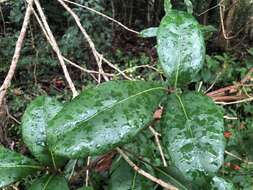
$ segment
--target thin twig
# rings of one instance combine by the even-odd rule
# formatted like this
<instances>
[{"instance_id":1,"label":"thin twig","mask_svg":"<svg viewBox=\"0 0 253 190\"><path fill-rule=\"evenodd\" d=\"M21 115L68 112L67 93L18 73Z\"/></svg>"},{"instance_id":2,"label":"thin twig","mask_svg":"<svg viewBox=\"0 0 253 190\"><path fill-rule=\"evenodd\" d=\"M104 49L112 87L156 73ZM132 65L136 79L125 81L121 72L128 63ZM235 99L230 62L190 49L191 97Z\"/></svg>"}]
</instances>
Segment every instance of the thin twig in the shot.
<instances>
[{"instance_id":1,"label":"thin twig","mask_svg":"<svg viewBox=\"0 0 253 190\"><path fill-rule=\"evenodd\" d=\"M213 9L214 9L220 6L220 3L218 3L218 4L214 6L207 9L206 10L199 14L196 15L199 16L200 16L212 10Z\"/></svg>"},{"instance_id":2,"label":"thin twig","mask_svg":"<svg viewBox=\"0 0 253 190\"><path fill-rule=\"evenodd\" d=\"M213 88L221 74L222 73L218 73L214 81L210 86L204 93L205 95L207 93Z\"/></svg>"},{"instance_id":3,"label":"thin twig","mask_svg":"<svg viewBox=\"0 0 253 190\"><path fill-rule=\"evenodd\" d=\"M252 76L251 76L253 72L253 66L241 81L242 84L246 83L249 79L251 79Z\"/></svg>"},{"instance_id":4,"label":"thin twig","mask_svg":"<svg viewBox=\"0 0 253 190\"><path fill-rule=\"evenodd\" d=\"M225 151L226 154L241 161L249 165L252 165L253 163L252 161L248 161L243 159L236 155L235 155L232 153L228 151Z\"/></svg>"},{"instance_id":5,"label":"thin twig","mask_svg":"<svg viewBox=\"0 0 253 190\"><path fill-rule=\"evenodd\" d=\"M19 59L21 50L26 33L28 25L30 21L30 17L32 12L30 5L29 7L27 7L24 19L20 33L20 34L16 43L15 51L13 56L9 71L1 87L0 88L0 107L2 106L4 97L10 84L16 69L17 64ZM31 5L32 7L33 1L33 0L28 1Z\"/></svg>"},{"instance_id":6,"label":"thin twig","mask_svg":"<svg viewBox=\"0 0 253 190\"><path fill-rule=\"evenodd\" d=\"M61 52L59 48L55 38L47 22L46 17L44 13L40 4L39 0L35 0L35 3L38 10L40 16L42 20L42 22L49 37L52 43L52 46L56 53L60 63L63 70L64 75L67 81L72 92L73 96L74 97L78 95L78 93L70 76L66 66Z\"/></svg>"},{"instance_id":7,"label":"thin twig","mask_svg":"<svg viewBox=\"0 0 253 190\"><path fill-rule=\"evenodd\" d=\"M238 118L236 117L226 116L225 114L224 119L231 120L238 120Z\"/></svg>"},{"instance_id":8,"label":"thin twig","mask_svg":"<svg viewBox=\"0 0 253 190\"><path fill-rule=\"evenodd\" d=\"M97 14L108 19L109 20L117 24L127 30L133 33L138 34L140 33L136 31L132 29L131 29L124 25L120 22L100 12L96 10L91 8L84 5L82 5L78 3L76 3L72 1L66 0L62 0L71 4L73 4L80 7L84 8Z\"/></svg>"},{"instance_id":9,"label":"thin twig","mask_svg":"<svg viewBox=\"0 0 253 190\"><path fill-rule=\"evenodd\" d=\"M215 102L216 104L225 105L229 105L242 103L247 102L253 101L253 97L249 97L251 98L247 98L245 99L232 102Z\"/></svg>"},{"instance_id":10,"label":"thin twig","mask_svg":"<svg viewBox=\"0 0 253 190\"><path fill-rule=\"evenodd\" d=\"M136 172L150 180L158 184L168 190L177 190L179 189L174 186L158 178L157 178L146 172L140 168L130 160L128 156L119 148L116 148L118 152L124 159Z\"/></svg>"},{"instance_id":11,"label":"thin twig","mask_svg":"<svg viewBox=\"0 0 253 190\"><path fill-rule=\"evenodd\" d=\"M219 6L219 13L220 17L221 25L223 36L226 40L229 40L234 38L242 31L240 30L238 31L240 32L232 36L227 36L226 30L225 28L223 14L225 11L224 12L225 8L224 6L220 1Z\"/></svg>"},{"instance_id":12,"label":"thin twig","mask_svg":"<svg viewBox=\"0 0 253 190\"><path fill-rule=\"evenodd\" d=\"M3 34L6 35L6 29L4 15L3 14L1 4L0 7L0 13L3 24Z\"/></svg>"},{"instance_id":13,"label":"thin twig","mask_svg":"<svg viewBox=\"0 0 253 190\"><path fill-rule=\"evenodd\" d=\"M86 173L86 177L85 182L86 188L89 184L89 168L87 167ZM88 156L87 161L87 166L89 166L90 162L90 156Z\"/></svg>"},{"instance_id":14,"label":"thin twig","mask_svg":"<svg viewBox=\"0 0 253 190\"><path fill-rule=\"evenodd\" d=\"M168 166L163 152L162 148L160 144L159 136L162 136L160 134L156 132L154 128L151 126L149 126L149 130L151 131L155 138L155 140L159 150L163 163L164 167L167 167Z\"/></svg>"},{"instance_id":15,"label":"thin twig","mask_svg":"<svg viewBox=\"0 0 253 190\"><path fill-rule=\"evenodd\" d=\"M96 50L94 42L92 40L82 25L80 21L80 19L76 14L68 5L63 2L63 0L58 0L59 3L71 14L75 21L77 25L83 34L85 38L89 44L89 45L91 49L95 59L98 65L99 65L101 54ZM127 79L130 80L132 79L129 77L114 65L108 61L108 60L103 57L102 56L102 60L106 63L111 67L116 70L123 76Z\"/></svg>"},{"instance_id":16,"label":"thin twig","mask_svg":"<svg viewBox=\"0 0 253 190\"><path fill-rule=\"evenodd\" d=\"M128 76L122 71L117 67L105 58L103 56L103 60L106 64L107 62L108 67L109 66L120 73L122 76L129 80L134 80Z\"/></svg>"},{"instance_id":17,"label":"thin twig","mask_svg":"<svg viewBox=\"0 0 253 190\"><path fill-rule=\"evenodd\" d=\"M99 74L99 72L91 70L86 69L82 67L70 60L63 56L64 61L65 61L71 65L87 73L88 73L97 81L96 77L92 74ZM53 46L52 42L46 31L46 30L41 20L38 15L33 8L32 11L35 17L43 32L43 33L50 44L52 46ZM105 75L112 76L114 76L114 74L105 73ZM54 48L53 50L55 51Z\"/></svg>"}]
</instances>

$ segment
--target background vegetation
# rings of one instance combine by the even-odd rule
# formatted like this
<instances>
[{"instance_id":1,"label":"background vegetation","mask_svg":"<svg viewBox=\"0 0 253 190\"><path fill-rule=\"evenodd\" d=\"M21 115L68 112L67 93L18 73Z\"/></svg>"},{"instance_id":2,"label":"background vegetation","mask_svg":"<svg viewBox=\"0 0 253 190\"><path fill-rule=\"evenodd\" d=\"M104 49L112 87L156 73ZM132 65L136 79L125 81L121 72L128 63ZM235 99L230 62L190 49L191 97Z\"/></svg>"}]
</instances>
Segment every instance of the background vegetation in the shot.
<instances>
[{"instance_id":1,"label":"background vegetation","mask_svg":"<svg viewBox=\"0 0 253 190\"><path fill-rule=\"evenodd\" d=\"M190 84L187 88L193 90L200 90L208 93L215 101L229 103L236 101L243 101L229 105L224 105L226 131L223 133L227 140L225 164L220 171L220 175L232 182L237 189L253 189L253 164L249 161L253 159L253 150L252 146L253 134L253 111L252 102L244 100L252 97L252 76L240 87L240 82L246 75L253 65L253 2L249 0L227 0L219 2L215 0L193 0L193 14L203 26L207 48L207 52L205 64L198 76L200 82ZM9 148L27 155L29 152L20 137L20 120L29 102L39 95L51 95L64 102L71 99L71 94L56 56L41 30L34 16L32 16L26 38L12 83L8 91L4 105L0 110L0 143ZM158 63L155 47L155 39L142 39L136 34L125 29L113 22L86 9L74 5L70 5L80 18L82 24L94 42L98 51L128 76L134 79L156 80L165 79ZM57 1L43 0L41 2L51 28L56 38L63 55L80 66L91 71L99 71L98 66L89 46L70 15L61 7ZM90 7L111 17L136 31L153 26L158 26L160 21L164 14L162 0L76 0L77 3ZM26 2L18 0L0 2L0 81L3 81L9 68L26 9ZM143 156L145 161L153 163L155 168L159 168L161 162L154 139L148 130L138 135L140 140L124 148L134 150L132 158L139 162L138 157ZM110 175L116 165L111 166L112 158L115 154L109 154L102 163L94 165L91 170L91 183L95 189L110 186L114 183L113 178L124 174L124 172ZM103 77L93 73L85 72L69 64L67 66L71 77L75 84L77 89L81 90L106 80ZM76 174L71 181L72 188L82 185L84 178L82 169L86 164L86 160L79 160ZM103 67L104 73L110 73L109 80L124 79L117 71L104 63ZM172 1L174 9L186 10L184 1ZM24 190L24 180L13 186ZM138 149L134 148L137 143L141 144ZM151 166L143 164L143 168ZM123 163L120 167L126 167ZM151 141L146 143L147 138ZM233 91L234 87L239 87Z\"/></svg>"}]
</instances>

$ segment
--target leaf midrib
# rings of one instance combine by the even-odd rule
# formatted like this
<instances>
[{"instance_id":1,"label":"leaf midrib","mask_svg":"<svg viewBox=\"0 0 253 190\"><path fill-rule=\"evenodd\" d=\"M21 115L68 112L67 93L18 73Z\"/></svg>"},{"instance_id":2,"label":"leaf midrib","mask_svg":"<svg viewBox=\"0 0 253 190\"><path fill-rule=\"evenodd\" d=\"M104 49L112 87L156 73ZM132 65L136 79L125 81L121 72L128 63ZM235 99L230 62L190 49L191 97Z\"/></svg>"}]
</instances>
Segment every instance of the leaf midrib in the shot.
<instances>
[{"instance_id":1,"label":"leaf midrib","mask_svg":"<svg viewBox=\"0 0 253 190\"><path fill-rule=\"evenodd\" d=\"M160 90L164 89L165 91L165 88L161 86L153 88L151 88L147 90L142 91L128 97L117 102L110 107L106 107L106 108L100 111L89 117L85 120L82 121L75 125L77 126L69 129L70 130L65 130L64 133L60 134L62 135L74 130L75 129L79 128L81 126L80 123L85 123L97 116L103 113L104 112L108 111L112 109L119 104L120 104L130 99L135 98L135 97L146 93L152 91L157 90L161 89Z\"/></svg>"},{"instance_id":2,"label":"leaf midrib","mask_svg":"<svg viewBox=\"0 0 253 190\"><path fill-rule=\"evenodd\" d=\"M8 165L0 165L0 168L26 168L39 169L43 169L43 167L38 165L18 165L20 164L14 165L10 165L6 164Z\"/></svg>"}]
</instances>

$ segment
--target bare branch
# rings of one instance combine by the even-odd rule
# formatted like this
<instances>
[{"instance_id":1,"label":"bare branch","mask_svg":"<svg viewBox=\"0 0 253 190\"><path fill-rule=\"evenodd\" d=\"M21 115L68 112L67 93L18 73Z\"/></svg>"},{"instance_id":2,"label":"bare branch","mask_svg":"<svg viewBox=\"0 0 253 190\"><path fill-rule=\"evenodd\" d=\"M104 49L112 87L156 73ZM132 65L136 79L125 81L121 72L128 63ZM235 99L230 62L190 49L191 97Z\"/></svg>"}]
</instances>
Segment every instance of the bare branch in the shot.
<instances>
[{"instance_id":1,"label":"bare branch","mask_svg":"<svg viewBox=\"0 0 253 190\"><path fill-rule=\"evenodd\" d=\"M160 134L156 132L154 128L151 126L149 126L149 130L151 131L155 138L155 140L159 150L163 163L164 167L167 167L168 166L163 152L162 148L160 144L159 136L162 136Z\"/></svg>"},{"instance_id":2,"label":"bare branch","mask_svg":"<svg viewBox=\"0 0 253 190\"><path fill-rule=\"evenodd\" d=\"M75 88L74 83L73 83L66 66L64 60L57 43L53 34L47 22L46 17L44 13L40 4L39 0L35 0L35 4L38 10L40 16L42 20L42 22L49 37L50 38L51 44L56 53L59 60L64 73L64 75L68 83L73 95L73 97L77 96L78 94L77 90Z\"/></svg>"},{"instance_id":3,"label":"bare branch","mask_svg":"<svg viewBox=\"0 0 253 190\"><path fill-rule=\"evenodd\" d=\"M140 168L130 160L126 154L119 148L116 148L119 153L124 159L135 171L141 175L142 175L152 181L160 185L166 189L169 190L177 190L179 189L174 186L170 184L165 182L162 180L157 178L146 172Z\"/></svg>"},{"instance_id":4,"label":"bare branch","mask_svg":"<svg viewBox=\"0 0 253 190\"><path fill-rule=\"evenodd\" d=\"M77 25L83 34L85 38L89 44L90 47L94 56L98 66L99 66L100 62L100 57L103 55L96 50L94 42L92 40L82 25L79 18L76 14L77 13L73 12L71 8L61 0L58 0L59 3L71 14L75 21ZM106 63L111 67L119 72L120 74L126 78L126 79L131 80L131 78L129 77L114 65L108 61L108 60L103 57L102 56L102 60Z\"/></svg>"},{"instance_id":5,"label":"bare branch","mask_svg":"<svg viewBox=\"0 0 253 190\"><path fill-rule=\"evenodd\" d=\"M31 13L32 11L30 6L28 6L26 10L26 11L22 27L16 45L15 50L10 67L10 68L6 77L1 87L0 88L0 107L2 106L4 97L10 84L16 69L17 64L19 59L21 50L26 33L27 29L30 19ZM31 5L32 7L33 1L33 0L28 1Z\"/></svg>"},{"instance_id":6,"label":"bare branch","mask_svg":"<svg viewBox=\"0 0 253 190\"><path fill-rule=\"evenodd\" d=\"M96 10L91 8L84 5L82 5L78 3L76 3L72 1L66 0L62 0L71 4L73 4L80 7L84 8L101 16L104 17L109 20L117 24L127 30L133 33L138 34L140 33L136 31L132 29L131 29L124 25L120 22L100 12Z\"/></svg>"}]
</instances>

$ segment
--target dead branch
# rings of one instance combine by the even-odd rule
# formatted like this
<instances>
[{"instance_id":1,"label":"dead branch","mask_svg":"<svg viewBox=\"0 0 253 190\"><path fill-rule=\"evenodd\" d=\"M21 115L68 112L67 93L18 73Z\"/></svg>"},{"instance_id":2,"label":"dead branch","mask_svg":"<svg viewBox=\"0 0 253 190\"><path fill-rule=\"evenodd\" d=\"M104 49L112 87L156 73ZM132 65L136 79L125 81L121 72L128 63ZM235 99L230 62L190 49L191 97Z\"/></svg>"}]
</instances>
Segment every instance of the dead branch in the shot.
<instances>
[{"instance_id":1,"label":"dead branch","mask_svg":"<svg viewBox=\"0 0 253 190\"><path fill-rule=\"evenodd\" d=\"M72 1L66 0L62 0L71 4L73 4L80 7L84 8L101 16L117 24L122 27L128 31L132 32L133 33L138 34L140 33L136 31L132 29L131 29L124 25L120 22L100 12L96 10L86 6L82 5L78 3L76 3Z\"/></svg>"},{"instance_id":2,"label":"dead branch","mask_svg":"<svg viewBox=\"0 0 253 190\"><path fill-rule=\"evenodd\" d=\"M21 50L26 33L28 25L30 21L31 12L32 12L31 8L29 5L26 10L26 11L20 34L16 43L15 51L13 56L9 71L0 89L0 107L2 106L4 97L10 84L15 72L16 68L20 55ZM33 4L33 0L30 0L29 2L32 7Z\"/></svg>"},{"instance_id":3,"label":"dead branch","mask_svg":"<svg viewBox=\"0 0 253 190\"><path fill-rule=\"evenodd\" d=\"M89 45L91 49L98 66L99 66L100 62L100 57L103 55L96 50L95 45L90 37L82 25L79 18L76 14L77 13L73 12L71 8L61 0L58 0L58 1L71 15L74 19L77 25L83 34ZM103 57L102 56L102 60L106 63L111 67L116 70L123 76L127 79L130 80L132 79L129 77L123 72L114 65L109 62L108 60Z\"/></svg>"},{"instance_id":4,"label":"dead branch","mask_svg":"<svg viewBox=\"0 0 253 190\"><path fill-rule=\"evenodd\" d=\"M179 189L174 186L170 184L165 182L162 180L157 178L146 172L140 168L130 160L128 156L119 148L117 148L118 153L124 158L124 159L136 172L150 180L160 185L166 189L171 190L177 190Z\"/></svg>"},{"instance_id":5,"label":"dead branch","mask_svg":"<svg viewBox=\"0 0 253 190\"><path fill-rule=\"evenodd\" d=\"M51 43L50 43L55 51L59 60L60 63L63 70L64 75L67 81L72 92L73 96L74 97L78 95L78 93L70 76L66 66L62 55L57 43L53 34L47 22L46 17L44 13L40 4L39 0L35 0L35 4L37 8L43 24L45 28L46 32L48 35L50 39Z\"/></svg>"}]
</instances>

